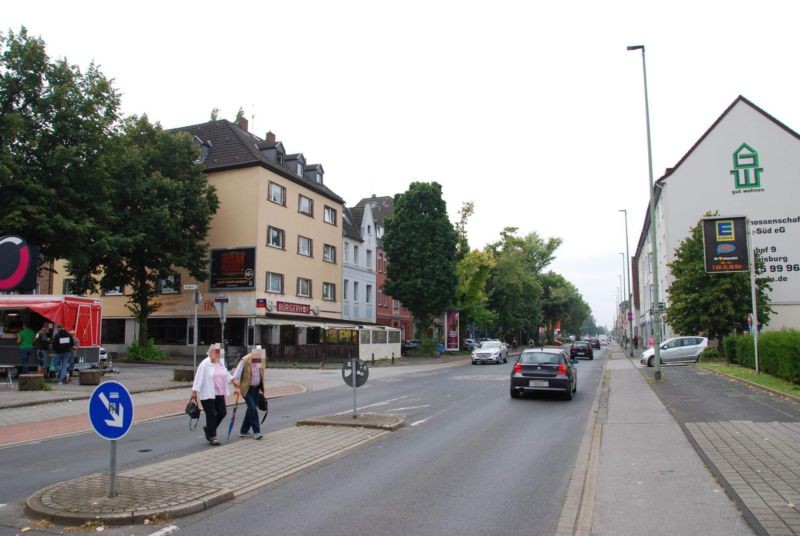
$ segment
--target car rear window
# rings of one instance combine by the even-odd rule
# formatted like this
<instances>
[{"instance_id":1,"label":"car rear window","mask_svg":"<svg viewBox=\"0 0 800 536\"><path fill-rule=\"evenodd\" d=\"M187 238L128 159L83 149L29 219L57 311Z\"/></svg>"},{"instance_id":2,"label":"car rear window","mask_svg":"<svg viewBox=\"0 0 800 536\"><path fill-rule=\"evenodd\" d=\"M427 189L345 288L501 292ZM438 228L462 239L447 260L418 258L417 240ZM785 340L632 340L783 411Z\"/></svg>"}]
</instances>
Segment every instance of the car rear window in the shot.
<instances>
[{"instance_id":1,"label":"car rear window","mask_svg":"<svg viewBox=\"0 0 800 536\"><path fill-rule=\"evenodd\" d=\"M523 353L520 358L521 363L526 364L559 364L561 359L560 354L540 352L532 352L530 353Z\"/></svg>"}]
</instances>

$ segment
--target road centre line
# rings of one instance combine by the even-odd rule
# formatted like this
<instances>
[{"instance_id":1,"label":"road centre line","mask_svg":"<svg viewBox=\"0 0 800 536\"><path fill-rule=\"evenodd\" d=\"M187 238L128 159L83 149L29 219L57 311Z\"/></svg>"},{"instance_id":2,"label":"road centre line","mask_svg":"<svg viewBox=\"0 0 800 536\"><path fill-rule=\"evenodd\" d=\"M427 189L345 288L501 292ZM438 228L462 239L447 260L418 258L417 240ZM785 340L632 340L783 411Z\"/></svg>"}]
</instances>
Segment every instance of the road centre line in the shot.
<instances>
[{"instance_id":1,"label":"road centre line","mask_svg":"<svg viewBox=\"0 0 800 536\"><path fill-rule=\"evenodd\" d=\"M168 525L170 526L165 527L160 530L150 534L149 536L166 536L180 529L179 528L179 527L172 525Z\"/></svg>"},{"instance_id":2,"label":"road centre line","mask_svg":"<svg viewBox=\"0 0 800 536\"><path fill-rule=\"evenodd\" d=\"M398 400L401 400L410 396L411 395L403 395L403 396L363 406L357 407L357 410L363 410L369 408L389 405L389 404ZM352 409L346 410L334 414L339 415L347 413L352 411Z\"/></svg>"},{"instance_id":3,"label":"road centre line","mask_svg":"<svg viewBox=\"0 0 800 536\"><path fill-rule=\"evenodd\" d=\"M411 410L414 409L419 409L431 407L430 403L425 405L412 406L397 408L386 410L392 412Z\"/></svg>"}]
</instances>

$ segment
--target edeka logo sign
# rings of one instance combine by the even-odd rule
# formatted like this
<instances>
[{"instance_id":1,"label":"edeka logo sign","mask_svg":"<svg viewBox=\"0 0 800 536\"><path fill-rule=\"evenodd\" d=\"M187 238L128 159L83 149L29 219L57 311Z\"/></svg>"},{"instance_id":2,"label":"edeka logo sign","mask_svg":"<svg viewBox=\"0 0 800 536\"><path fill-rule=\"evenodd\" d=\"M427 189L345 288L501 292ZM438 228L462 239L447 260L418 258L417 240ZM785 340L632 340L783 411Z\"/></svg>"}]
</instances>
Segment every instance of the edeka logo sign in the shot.
<instances>
[{"instance_id":1,"label":"edeka logo sign","mask_svg":"<svg viewBox=\"0 0 800 536\"><path fill-rule=\"evenodd\" d=\"M761 176L763 168L759 167L759 157L758 152L746 143L742 143L733 153L732 157L733 161L733 168L730 172L734 179L734 189L731 194L763 192L764 190L761 184Z\"/></svg>"}]
</instances>

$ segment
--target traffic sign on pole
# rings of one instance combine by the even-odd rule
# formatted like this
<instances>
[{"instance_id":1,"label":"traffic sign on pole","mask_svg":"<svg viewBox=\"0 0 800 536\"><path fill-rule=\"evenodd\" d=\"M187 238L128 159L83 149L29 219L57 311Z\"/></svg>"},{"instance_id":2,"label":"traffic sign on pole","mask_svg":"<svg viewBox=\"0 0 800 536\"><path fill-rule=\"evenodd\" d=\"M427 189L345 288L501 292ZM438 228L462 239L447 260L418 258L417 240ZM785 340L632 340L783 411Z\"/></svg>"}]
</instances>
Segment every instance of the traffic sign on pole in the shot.
<instances>
[{"instance_id":1,"label":"traffic sign on pole","mask_svg":"<svg viewBox=\"0 0 800 536\"><path fill-rule=\"evenodd\" d=\"M134 409L132 399L126 388L120 383L112 380L102 383L96 387L90 398L88 408L89 419L95 432L102 437L109 440L116 440L125 436L131 427L134 416Z\"/></svg>"}]
</instances>

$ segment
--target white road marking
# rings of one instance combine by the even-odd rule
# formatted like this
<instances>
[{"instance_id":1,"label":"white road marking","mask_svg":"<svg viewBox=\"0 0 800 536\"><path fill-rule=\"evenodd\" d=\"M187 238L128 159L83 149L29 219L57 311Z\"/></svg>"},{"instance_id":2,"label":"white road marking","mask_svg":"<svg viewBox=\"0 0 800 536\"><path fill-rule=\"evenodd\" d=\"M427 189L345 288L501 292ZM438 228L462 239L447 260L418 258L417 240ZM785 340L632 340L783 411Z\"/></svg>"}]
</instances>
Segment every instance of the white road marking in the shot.
<instances>
[{"instance_id":1,"label":"white road marking","mask_svg":"<svg viewBox=\"0 0 800 536\"><path fill-rule=\"evenodd\" d=\"M170 525L158 531L150 534L149 536L166 536L180 529L179 528L178 526Z\"/></svg>"},{"instance_id":2,"label":"white road marking","mask_svg":"<svg viewBox=\"0 0 800 536\"><path fill-rule=\"evenodd\" d=\"M357 410L361 410L369 408L383 406L388 405L393 402L399 400L406 398L411 395L405 395L403 396L375 403L368 405L358 407ZM347 413L353 411L352 408L347 410L336 413L335 415L339 415Z\"/></svg>"},{"instance_id":3,"label":"white road marking","mask_svg":"<svg viewBox=\"0 0 800 536\"><path fill-rule=\"evenodd\" d=\"M387 411L391 412L404 411L408 410L425 408L432 407L428 404L424 405L412 406L397 408L395 408L387 410Z\"/></svg>"},{"instance_id":4,"label":"white road marking","mask_svg":"<svg viewBox=\"0 0 800 536\"><path fill-rule=\"evenodd\" d=\"M430 418L426 418L418 421L416 421L410 424L411 427L413 427L423 423L427 421Z\"/></svg>"}]
</instances>

